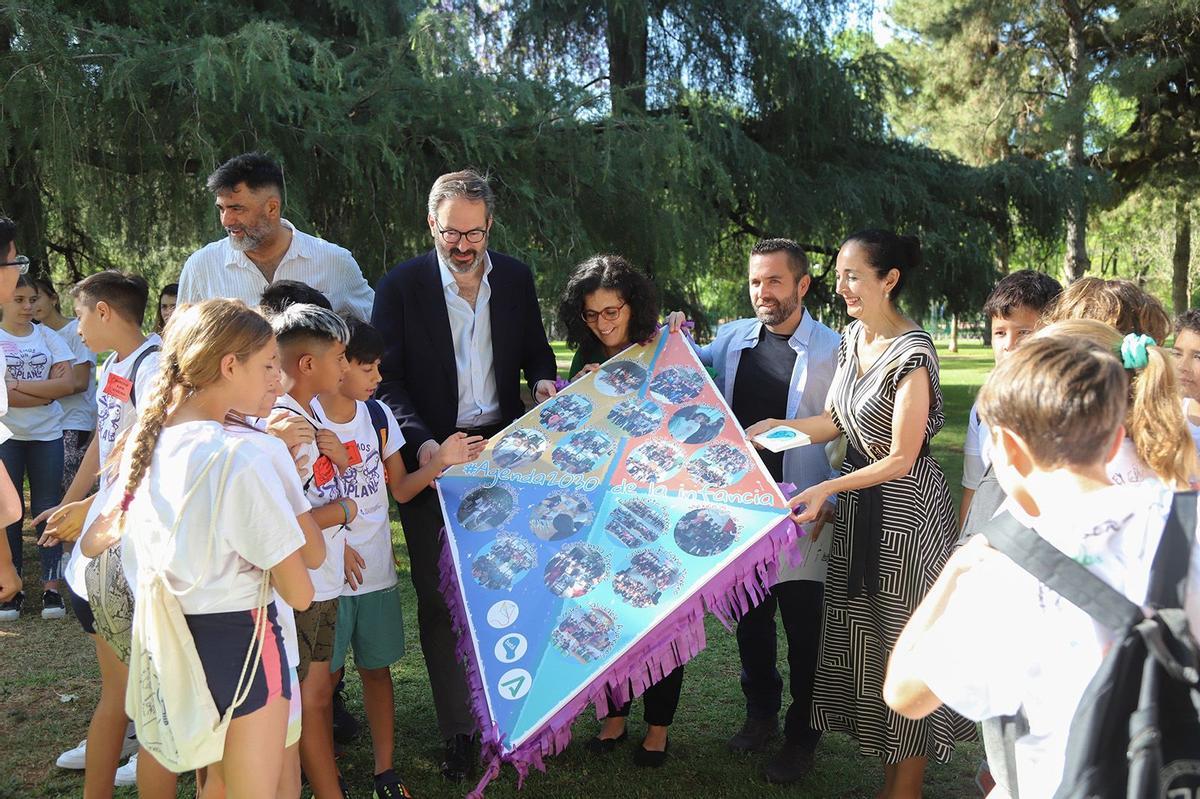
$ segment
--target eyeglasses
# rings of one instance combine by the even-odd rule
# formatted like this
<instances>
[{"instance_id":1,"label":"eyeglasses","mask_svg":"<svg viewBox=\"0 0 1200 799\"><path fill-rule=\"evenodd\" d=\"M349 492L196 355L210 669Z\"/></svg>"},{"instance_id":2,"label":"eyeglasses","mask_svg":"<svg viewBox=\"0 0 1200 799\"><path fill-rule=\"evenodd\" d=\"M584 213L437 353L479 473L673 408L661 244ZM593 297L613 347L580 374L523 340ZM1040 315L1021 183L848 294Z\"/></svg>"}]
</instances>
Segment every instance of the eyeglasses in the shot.
<instances>
[{"instance_id":1,"label":"eyeglasses","mask_svg":"<svg viewBox=\"0 0 1200 799\"><path fill-rule=\"evenodd\" d=\"M614 321L619 317L621 310L628 304L623 302L620 305L607 307L599 311L589 310L585 310L581 313L581 317L588 323L594 323L601 317L608 321Z\"/></svg>"},{"instance_id":2,"label":"eyeglasses","mask_svg":"<svg viewBox=\"0 0 1200 799\"><path fill-rule=\"evenodd\" d=\"M7 262L0 262L0 267L19 267L19 274L27 274L30 266L30 259L26 256L20 255L15 257L15 260Z\"/></svg>"},{"instance_id":3,"label":"eyeglasses","mask_svg":"<svg viewBox=\"0 0 1200 799\"><path fill-rule=\"evenodd\" d=\"M461 231L451 228L444 229L437 225L438 233L446 243L452 245L457 244L462 238L471 243L478 243L484 240L488 232L486 228L477 228L467 231Z\"/></svg>"}]
</instances>

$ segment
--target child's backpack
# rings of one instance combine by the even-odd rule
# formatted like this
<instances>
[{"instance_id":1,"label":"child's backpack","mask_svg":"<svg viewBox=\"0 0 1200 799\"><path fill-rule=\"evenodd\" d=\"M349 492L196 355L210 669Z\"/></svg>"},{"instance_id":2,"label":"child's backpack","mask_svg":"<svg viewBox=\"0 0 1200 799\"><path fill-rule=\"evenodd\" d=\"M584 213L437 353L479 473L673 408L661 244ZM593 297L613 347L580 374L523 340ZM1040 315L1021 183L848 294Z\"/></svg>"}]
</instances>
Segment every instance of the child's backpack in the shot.
<instances>
[{"instance_id":1,"label":"child's backpack","mask_svg":"<svg viewBox=\"0 0 1200 799\"><path fill-rule=\"evenodd\" d=\"M384 451L388 435L388 425L387 416L383 406L378 400L368 399L366 403L371 423L377 437L378 450L386 484L387 476L386 467L382 466L385 459Z\"/></svg>"},{"instance_id":2,"label":"child's backpack","mask_svg":"<svg viewBox=\"0 0 1200 799\"><path fill-rule=\"evenodd\" d=\"M1115 634L1115 642L1085 690L1070 726L1063 777L1054 799L1090 799L1094 797L1127 797L1131 799L1193 799L1200 796L1200 651L1188 628L1184 603L1191 549L1196 533L1196 492L1176 493L1152 566L1145 611L1006 512L983 531L990 545Z\"/></svg>"},{"instance_id":3,"label":"child's backpack","mask_svg":"<svg viewBox=\"0 0 1200 799\"><path fill-rule=\"evenodd\" d=\"M254 636L244 660L234 699L223 715L219 715L208 686L206 675L178 598L204 584L205 575L184 591L173 590L164 571L173 553L175 529L169 530L156 542L157 552L139 550L137 603L134 616L125 712L135 723L139 742L166 768L178 774L222 760L227 728L235 710L245 701L260 663L270 593L270 572L264 570L259 591ZM178 519L182 517L195 491L218 460L222 460L220 487L211 512L206 564L211 562L211 546L217 535L216 521L233 458L240 441L233 440L212 456L192 482L194 486L181 502Z\"/></svg>"}]
</instances>

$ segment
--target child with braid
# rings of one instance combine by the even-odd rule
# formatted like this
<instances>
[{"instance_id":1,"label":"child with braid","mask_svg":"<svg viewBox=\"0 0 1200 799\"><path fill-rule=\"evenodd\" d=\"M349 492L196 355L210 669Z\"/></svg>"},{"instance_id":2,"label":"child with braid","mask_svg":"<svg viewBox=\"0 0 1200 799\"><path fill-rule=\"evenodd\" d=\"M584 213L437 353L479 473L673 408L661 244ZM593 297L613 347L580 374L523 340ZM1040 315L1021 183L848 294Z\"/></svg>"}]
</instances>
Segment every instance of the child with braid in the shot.
<instances>
[{"instance_id":1,"label":"child with braid","mask_svg":"<svg viewBox=\"0 0 1200 799\"><path fill-rule=\"evenodd\" d=\"M137 563L166 553L164 573L184 615L217 713L234 708L226 734L222 760L207 767L236 796L269 796L275 793L282 771L290 689L276 603L266 603L266 626L258 633L259 589L266 569L279 596L294 609L306 609L314 593L301 553L306 540L267 455L258 447L243 445L223 427L229 412L253 413L278 373L278 356L270 324L238 301L210 300L176 311L163 344L161 372L124 450L111 500L80 541L85 556L94 557L123 536L122 559L130 585L137 585ZM260 633L261 650L251 663L244 694L236 697L245 656Z\"/></svg>"}]
</instances>

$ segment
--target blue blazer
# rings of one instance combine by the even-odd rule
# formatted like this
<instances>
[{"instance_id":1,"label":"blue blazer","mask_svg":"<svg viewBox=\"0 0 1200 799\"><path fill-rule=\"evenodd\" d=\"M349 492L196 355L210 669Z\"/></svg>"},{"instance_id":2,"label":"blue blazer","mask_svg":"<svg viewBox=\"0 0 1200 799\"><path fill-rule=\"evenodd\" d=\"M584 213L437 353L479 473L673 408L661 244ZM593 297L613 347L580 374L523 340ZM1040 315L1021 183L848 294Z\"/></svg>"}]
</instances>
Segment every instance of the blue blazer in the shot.
<instances>
[{"instance_id":1,"label":"blue blazer","mask_svg":"<svg viewBox=\"0 0 1200 799\"><path fill-rule=\"evenodd\" d=\"M408 469L415 469L417 449L428 440L442 441L457 429L458 379L450 323L435 249L394 267L377 284L371 324L383 335L386 349L380 366L382 381L377 394L394 411L406 441L402 451ZM531 389L542 379L555 380L558 366L545 334L531 269L517 259L488 250L492 267L489 277L494 370L503 423L507 424L525 413L519 385L522 371Z\"/></svg>"}]
</instances>

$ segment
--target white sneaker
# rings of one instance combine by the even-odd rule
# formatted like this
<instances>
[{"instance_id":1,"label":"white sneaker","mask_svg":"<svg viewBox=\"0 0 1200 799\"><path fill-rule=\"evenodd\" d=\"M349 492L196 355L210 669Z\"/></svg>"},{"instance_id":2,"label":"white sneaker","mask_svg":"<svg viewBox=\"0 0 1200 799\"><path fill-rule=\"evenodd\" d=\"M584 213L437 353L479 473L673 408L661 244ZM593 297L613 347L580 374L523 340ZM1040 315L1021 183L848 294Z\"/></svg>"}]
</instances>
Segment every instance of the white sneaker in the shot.
<instances>
[{"instance_id":1,"label":"white sneaker","mask_svg":"<svg viewBox=\"0 0 1200 799\"><path fill-rule=\"evenodd\" d=\"M76 747L61 754L56 762L56 767L73 770L84 770L86 766L86 749L87 743L86 739L79 742ZM129 724L126 737L123 741L120 758L125 758L136 754L138 747L138 743L133 725Z\"/></svg>"},{"instance_id":2,"label":"white sneaker","mask_svg":"<svg viewBox=\"0 0 1200 799\"><path fill-rule=\"evenodd\" d=\"M137 758L137 754L132 755L126 764L118 768L115 775L114 786L119 787L136 786Z\"/></svg>"},{"instance_id":3,"label":"white sneaker","mask_svg":"<svg viewBox=\"0 0 1200 799\"><path fill-rule=\"evenodd\" d=\"M56 766L60 768L74 770L81 770L85 769L86 763L86 739L79 742L79 744L74 748L62 753L56 761Z\"/></svg>"}]
</instances>

